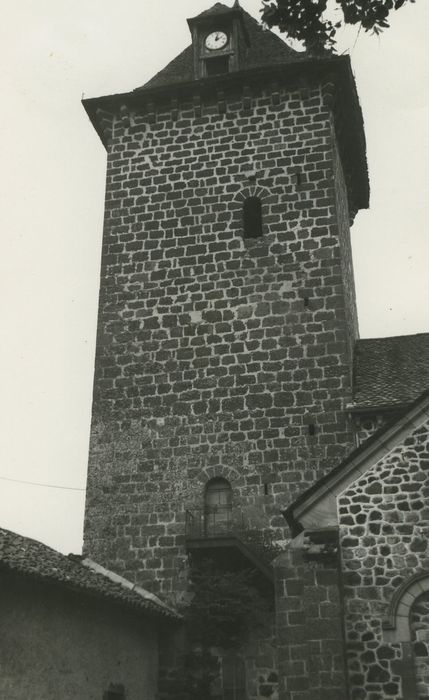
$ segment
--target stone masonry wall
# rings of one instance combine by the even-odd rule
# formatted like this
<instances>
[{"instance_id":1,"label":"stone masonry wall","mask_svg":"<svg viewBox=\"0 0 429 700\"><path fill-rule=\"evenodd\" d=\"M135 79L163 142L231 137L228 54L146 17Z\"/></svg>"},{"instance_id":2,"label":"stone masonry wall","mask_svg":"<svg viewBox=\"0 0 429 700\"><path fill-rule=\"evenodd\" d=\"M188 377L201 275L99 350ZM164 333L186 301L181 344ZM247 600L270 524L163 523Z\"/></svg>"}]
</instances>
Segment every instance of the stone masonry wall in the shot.
<instances>
[{"instance_id":1,"label":"stone masonry wall","mask_svg":"<svg viewBox=\"0 0 429 700\"><path fill-rule=\"evenodd\" d=\"M311 561L301 548L290 548L275 561L276 587L277 639L278 666L280 683L279 700L344 700L348 697L344 653L344 643L342 629L342 606L338 563L335 557L323 556Z\"/></svg>"},{"instance_id":2,"label":"stone masonry wall","mask_svg":"<svg viewBox=\"0 0 429 700\"><path fill-rule=\"evenodd\" d=\"M0 646L0 697L4 700L101 700L112 687L124 687L126 700L157 700L158 645L159 622L126 611L110 602L102 602L79 591L75 592L62 587L42 583L26 575L15 575L2 570L0 574L0 605L2 642Z\"/></svg>"},{"instance_id":3,"label":"stone masonry wall","mask_svg":"<svg viewBox=\"0 0 429 700\"><path fill-rule=\"evenodd\" d=\"M388 644L383 641L382 623L393 595L400 585L414 574L429 569L428 537L429 533L429 449L428 424L419 427L398 447L391 451L341 496L339 503L342 561L345 586L345 617L346 635L349 657L349 676L351 687L351 700L402 700L403 694L398 669L402 661L400 644Z\"/></svg>"},{"instance_id":4,"label":"stone masonry wall","mask_svg":"<svg viewBox=\"0 0 429 700\"><path fill-rule=\"evenodd\" d=\"M185 509L201 504L206 481L213 476L225 476L232 484L235 506L243 508L246 524L255 528L271 527L278 537L284 536L281 508L345 455L353 445L352 429L344 407L351 401L346 286L351 284L341 260L340 240L348 237L347 205L338 162L334 179L333 142L329 111L319 85L302 88L255 85L242 96L238 89L209 97L142 106L141 112L124 110L111 116L99 313L85 529L85 551L102 564L170 598L186 588ZM243 241L242 202L254 193L262 200L264 236L260 239Z\"/></svg>"},{"instance_id":5,"label":"stone masonry wall","mask_svg":"<svg viewBox=\"0 0 429 700\"><path fill-rule=\"evenodd\" d=\"M247 697L251 700L279 700L276 643L274 631L274 615L270 614L267 618L266 624L267 630L253 630L250 638L243 649L243 654L245 662L247 686Z\"/></svg>"},{"instance_id":6,"label":"stone masonry wall","mask_svg":"<svg viewBox=\"0 0 429 700\"><path fill-rule=\"evenodd\" d=\"M335 181L336 203L336 208L338 220L338 230L343 233L339 237L341 257L342 273L342 277L344 281L344 294L346 315L348 320L347 328L348 330L347 340L350 372L352 373L354 348L355 342L359 335L358 324L352 253L349 224L351 216L349 209L344 174L338 149L336 142L333 123L332 126L333 136L332 140L334 145L333 152L333 168ZM352 375L349 380L352 381Z\"/></svg>"}]
</instances>

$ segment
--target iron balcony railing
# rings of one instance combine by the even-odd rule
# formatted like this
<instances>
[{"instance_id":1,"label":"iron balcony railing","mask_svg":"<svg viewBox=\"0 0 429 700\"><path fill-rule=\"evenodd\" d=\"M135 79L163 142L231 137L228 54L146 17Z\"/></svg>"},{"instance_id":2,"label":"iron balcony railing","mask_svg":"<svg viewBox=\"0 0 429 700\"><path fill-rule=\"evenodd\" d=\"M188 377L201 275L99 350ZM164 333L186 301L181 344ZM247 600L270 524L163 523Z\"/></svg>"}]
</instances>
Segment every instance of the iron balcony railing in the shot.
<instances>
[{"instance_id":1,"label":"iron balcony railing","mask_svg":"<svg viewBox=\"0 0 429 700\"><path fill-rule=\"evenodd\" d=\"M228 505L187 509L186 514L185 535L189 547L202 548L233 545L237 549L238 561L244 556L247 561L247 566L260 570L269 580L273 581L273 575L271 563L275 554L266 541L264 530L246 527L244 514L240 508Z\"/></svg>"},{"instance_id":2,"label":"iron balcony railing","mask_svg":"<svg viewBox=\"0 0 429 700\"><path fill-rule=\"evenodd\" d=\"M232 505L227 505L223 506L213 506L205 508L196 508L186 511L186 517L185 534L188 539L204 539L235 534L243 530L244 522L243 515L240 509L232 507Z\"/></svg>"}]
</instances>

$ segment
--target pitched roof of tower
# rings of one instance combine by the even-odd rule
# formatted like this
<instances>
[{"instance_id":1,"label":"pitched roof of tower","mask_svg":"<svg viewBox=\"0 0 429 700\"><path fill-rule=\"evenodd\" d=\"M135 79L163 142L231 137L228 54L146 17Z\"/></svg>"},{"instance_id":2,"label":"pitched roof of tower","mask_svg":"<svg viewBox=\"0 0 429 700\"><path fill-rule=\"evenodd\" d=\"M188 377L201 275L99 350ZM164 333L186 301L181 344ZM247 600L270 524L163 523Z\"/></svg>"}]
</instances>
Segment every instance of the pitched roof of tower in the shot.
<instances>
[{"instance_id":1,"label":"pitched roof of tower","mask_svg":"<svg viewBox=\"0 0 429 700\"><path fill-rule=\"evenodd\" d=\"M298 52L289 47L284 41L271 31L263 29L258 21L240 7L230 8L220 2L216 4L193 19L198 19L223 14L227 11L239 11L242 17L244 28L247 34L251 49L246 59L246 70L287 63L293 63L309 57L307 53ZM146 83L135 91L187 82L194 80L194 57L192 44L190 45Z\"/></svg>"},{"instance_id":2,"label":"pitched roof of tower","mask_svg":"<svg viewBox=\"0 0 429 700\"><path fill-rule=\"evenodd\" d=\"M393 407L411 403L429 386L429 333L357 340L355 348L354 357L354 404L357 408L389 406Z\"/></svg>"},{"instance_id":3,"label":"pitched roof of tower","mask_svg":"<svg viewBox=\"0 0 429 700\"><path fill-rule=\"evenodd\" d=\"M200 19L204 17L208 17L216 15L223 14L230 11L231 8L222 3L218 2L211 7L197 15L194 19Z\"/></svg>"},{"instance_id":4,"label":"pitched roof of tower","mask_svg":"<svg viewBox=\"0 0 429 700\"><path fill-rule=\"evenodd\" d=\"M0 570L23 575L44 582L58 585L88 595L116 603L139 612L152 616L174 619L180 619L179 615L151 593L137 586L91 561L75 555L67 556L35 540L4 529L0 527Z\"/></svg>"},{"instance_id":5,"label":"pitched roof of tower","mask_svg":"<svg viewBox=\"0 0 429 700\"><path fill-rule=\"evenodd\" d=\"M114 110L118 109L125 114L132 105L137 109L156 117L156 106L162 103L172 105L171 98L215 97L219 86L237 91L245 84L263 86L277 82L304 86L314 79L320 84L327 84L326 101L330 104L337 128L338 142L348 189L350 211L354 213L369 206L369 188L363 120L349 56L328 54L323 56L314 56L307 52L296 52L271 31L264 31L259 23L238 5L228 8L219 4L217 11L228 12L240 18L246 42L250 47L244 62L236 70L196 80L194 70L194 49L192 45L187 48L150 80L142 86L130 92L102 96L83 100L85 110L106 148L111 141Z\"/></svg>"}]
</instances>

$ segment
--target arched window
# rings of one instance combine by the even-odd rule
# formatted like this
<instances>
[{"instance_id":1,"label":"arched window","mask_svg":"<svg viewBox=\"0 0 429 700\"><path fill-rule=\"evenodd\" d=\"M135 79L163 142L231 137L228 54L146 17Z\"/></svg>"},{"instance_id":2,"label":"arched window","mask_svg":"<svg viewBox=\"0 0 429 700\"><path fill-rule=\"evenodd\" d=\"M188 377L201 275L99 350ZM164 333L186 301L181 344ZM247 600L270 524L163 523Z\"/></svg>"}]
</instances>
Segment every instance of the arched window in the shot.
<instances>
[{"instance_id":1,"label":"arched window","mask_svg":"<svg viewBox=\"0 0 429 700\"><path fill-rule=\"evenodd\" d=\"M205 489L204 504L206 533L213 536L220 534L226 534L229 530L231 525L232 503L232 492L230 483L222 477L218 477L209 481Z\"/></svg>"},{"instance_id":2,"label":"arched window","mask_svg":"<svg viewBox=\"0 0 429 700\"><path fill-rule=\"evenodd\" d=\"M426 676L429 671L429 635L427 631L429 627L429 571L424 571L416 574L402 584L395 592L389 606L387 618L383 622L383 641L389 645L395 645L400 655L397 666L398 674L401 678L402 696L407 700L423 700L429 696L429 683Z\"/></svg>"},{"instance_id":3,"label":"arched window","mask_svg":"<svg viewBox=\"0 0 429 700\"><path fill-rule=\"evenodd\" d=\"M262 205L260 199L254 196L246 199L243 205L243 223L244 239L250 239L257 238L262 236Z\"/></svg>"},{"instance_id":4,"label":"arched window","mask_svg":"<svg viewBox=\"0 0 429 700\"><path fill-rule=\"evenodd\" d=\"M222 700L246 700L246 678L244 661L240 657L234 656L229 656L222 659Z\"/></svg>"},{"instance_id":5,"label":"arched window","mask_svg":"<svg viewBox=\"0 0 429 700\"><path fill-rule=\"evenodd\" d=\"M429 591L416 598L411 608L410 616L411 638L413 649L415 676L417 687L417 695L419 700L423 700L429 696Z\"/></svg>"}]
</instances>

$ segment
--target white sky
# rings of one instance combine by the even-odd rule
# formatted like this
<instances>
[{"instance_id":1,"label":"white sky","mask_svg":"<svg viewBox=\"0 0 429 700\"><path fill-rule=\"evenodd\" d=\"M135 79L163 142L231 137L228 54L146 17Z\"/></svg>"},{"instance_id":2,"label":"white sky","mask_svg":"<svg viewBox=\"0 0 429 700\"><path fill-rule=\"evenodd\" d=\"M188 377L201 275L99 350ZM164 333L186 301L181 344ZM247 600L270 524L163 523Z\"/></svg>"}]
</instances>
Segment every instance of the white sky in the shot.
<instances>
[{"instance_id":1,"label":"white sky","mask_svg":"<svg viewBox=\"0 0 429 700\"><path fill-rule=\"evenodd\" d=\"M142 84L191 42L185 18L197 14L212 4L212 0L38 0L15 0L4 9L0 33L0 63L2 67L2 107L0 117L0 228L3 254L0 261L2 338L0 363L2 393L0 447L0 525L40 540L62 551L81 551L84 492L24 485L3 480L7 478L85 488L94 354L106 154L80 103L83 91L87 97L130 90ZM429 182L427 163L429 159L429 62L427 52L429 2L418 0L400 10L381 39L349 31L342 36L341 50L350 49L365 119L371 187L371 210L358 215L352 232L361 334L365 337L429 331L427 226ZM242 0L243 7L257 17L261 0Z\"/></svg>"}]
</instances>

